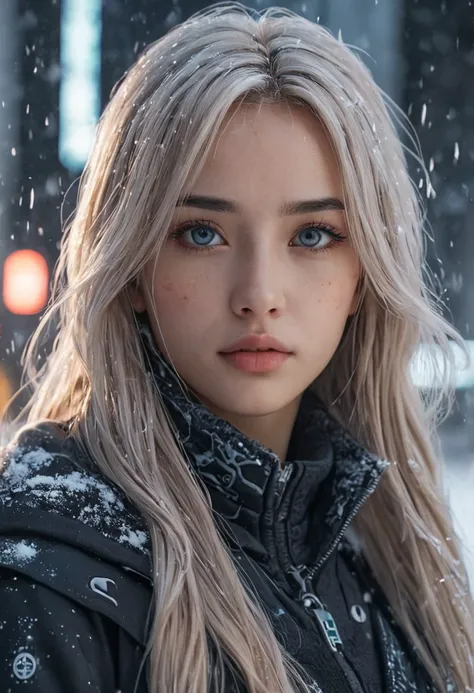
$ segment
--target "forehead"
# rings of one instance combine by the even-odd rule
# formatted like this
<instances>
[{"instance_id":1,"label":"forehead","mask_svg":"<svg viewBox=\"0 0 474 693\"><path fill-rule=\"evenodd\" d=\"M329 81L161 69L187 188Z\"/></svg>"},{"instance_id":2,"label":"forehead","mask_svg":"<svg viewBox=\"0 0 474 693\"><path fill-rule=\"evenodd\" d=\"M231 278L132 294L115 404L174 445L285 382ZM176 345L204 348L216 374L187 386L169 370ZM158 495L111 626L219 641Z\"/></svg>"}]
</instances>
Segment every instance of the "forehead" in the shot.
<instances>
[{"instance_id":1,"label":"forehead","mask_svg":"<svg viewBox=\"0 0 474 693\"><path fill-rule=\"evenodd\" d=\"M338 165L330 142L320 121L305 108L278 104L244 105L232 108L229 112L192 188L192 193L213 194L217 193L230 198L250 199L264 195L266 202L283 202L282 197L293 200L318 196L341 196L342 192Z\"/></svg>"}]
</instances>

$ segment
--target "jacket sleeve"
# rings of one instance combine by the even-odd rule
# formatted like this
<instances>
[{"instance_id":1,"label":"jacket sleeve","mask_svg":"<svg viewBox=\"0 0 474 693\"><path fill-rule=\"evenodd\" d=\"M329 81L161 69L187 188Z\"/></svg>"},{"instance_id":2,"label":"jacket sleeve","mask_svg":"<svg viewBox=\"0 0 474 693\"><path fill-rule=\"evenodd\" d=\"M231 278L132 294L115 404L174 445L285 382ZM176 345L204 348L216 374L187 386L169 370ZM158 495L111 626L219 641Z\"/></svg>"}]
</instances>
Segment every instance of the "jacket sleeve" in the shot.
<instances>
[{"instance_id":1,"label":"jacket sleeve","mask_svg":"<svg viewBox=\"0 0 474 693\"><path fill-rule=\"evenodd\" d=\"M91 612L46 586L27 577L0 567L0 693L13 693L18 690L27 690L32 693L116 693L112 646L113 624L99 614Z\"/></svg>"}]
</instances>

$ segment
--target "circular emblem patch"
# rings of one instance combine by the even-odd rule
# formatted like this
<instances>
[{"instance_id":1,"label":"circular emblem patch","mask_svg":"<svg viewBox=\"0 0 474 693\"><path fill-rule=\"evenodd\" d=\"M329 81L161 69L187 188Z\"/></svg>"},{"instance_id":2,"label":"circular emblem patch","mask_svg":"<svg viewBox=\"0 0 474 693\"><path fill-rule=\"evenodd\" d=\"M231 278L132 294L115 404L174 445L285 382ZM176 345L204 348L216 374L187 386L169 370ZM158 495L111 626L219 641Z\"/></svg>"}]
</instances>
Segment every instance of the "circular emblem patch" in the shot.
<instances>
[{"instance_id":1,"label":"circular emblem patch","mask_svg":"<svg viewBox=\"0 0 474 693\"><path fill-rule=\"evenodd\" d=\"M13 672L16 678L20 680L26 680L32 677L36 671L37 665L36 660L30 653L26 652L20 652L15 658L13 662Z\"/></svg>"}]
</instances>

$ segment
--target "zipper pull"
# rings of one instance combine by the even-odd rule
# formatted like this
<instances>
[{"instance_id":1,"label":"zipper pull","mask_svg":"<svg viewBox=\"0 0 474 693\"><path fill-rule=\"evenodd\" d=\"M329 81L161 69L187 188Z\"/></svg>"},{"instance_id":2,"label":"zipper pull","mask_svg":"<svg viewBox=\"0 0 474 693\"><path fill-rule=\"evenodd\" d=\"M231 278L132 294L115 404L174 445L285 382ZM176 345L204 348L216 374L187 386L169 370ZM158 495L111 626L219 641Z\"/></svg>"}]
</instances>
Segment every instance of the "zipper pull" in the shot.
<instances>
[{"instance_id":1,"label":"zipper pull","mask_svg":"<svg viewBox=\"0 0 474 693\"><path fill-rule=\"evenodd\" d=\"M326 609L321 601L312 591L309 577L304 573L308 570L306 566L291 567L289 571L300 587L300 593L298 599L308 611L312 612L316 617L330 647L335 652L342 650L343 644L336 623L331 613Z\"/></svg>"}]
</instances>

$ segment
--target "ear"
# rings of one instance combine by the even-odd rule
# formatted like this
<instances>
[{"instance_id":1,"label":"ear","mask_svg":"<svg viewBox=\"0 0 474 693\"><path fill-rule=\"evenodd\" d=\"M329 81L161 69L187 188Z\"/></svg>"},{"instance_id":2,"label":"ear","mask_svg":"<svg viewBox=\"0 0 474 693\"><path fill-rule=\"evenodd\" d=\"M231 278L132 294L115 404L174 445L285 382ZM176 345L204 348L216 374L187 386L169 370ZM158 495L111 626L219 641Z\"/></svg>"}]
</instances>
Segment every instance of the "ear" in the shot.
<instances>
[{"instance_id":1,"label":"ear","mask_svg":"<svg viewBox=\"0 0 474 693\"><path fill-rule=\"evenodd\" d=\"M142 313L146 311L146 305L144 296L138 281L134 281L127 289L131 304L136 313Z\"/></svg>"}]
</instances>

